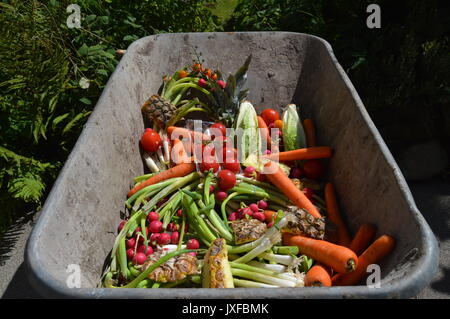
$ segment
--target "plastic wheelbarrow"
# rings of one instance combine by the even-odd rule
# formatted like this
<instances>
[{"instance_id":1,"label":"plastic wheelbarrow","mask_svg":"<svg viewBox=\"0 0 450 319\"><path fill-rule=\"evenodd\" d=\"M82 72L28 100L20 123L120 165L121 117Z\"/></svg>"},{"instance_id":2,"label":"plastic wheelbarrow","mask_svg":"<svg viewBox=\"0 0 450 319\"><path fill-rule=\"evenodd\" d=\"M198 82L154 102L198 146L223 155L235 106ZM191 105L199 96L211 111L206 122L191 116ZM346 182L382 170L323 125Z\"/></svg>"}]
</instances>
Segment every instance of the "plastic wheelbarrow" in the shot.
<instances>
[{"instance_id":1,"label":"plastic wheelbarrow","mask_svg":"<svg viewBox=\"0 0 450 319\"><path fill-rule=\"evenodd\" d=\"M408 187L396 163L365 109L363 104L349 79L335 57L331 47L325 40L305 34L280 32L250 32L246 33L205 33L167 34L151 36L135 41L127 50L109 81L45 203L42 213L29 239L26 251L26 263L31 283L42 295L51 297L110 298L404 298L414 296L430 282L437 269L438 259L437 241L415 204ZM197 288L149 289L115 289L97 288L105 260L113 245L116 230L132 178L144 173L138 142L144 127L140 107L147 98L158 90L162 76L191 63L193 45L202 53L208 66L234 72L251 52L253 57L248 76L249 100L257 107L280 107L292 102L301 107L301 114L312 118L318 127L318 144L331 146L335 151L330 167L328 179L335 184L341 207L350 230L354 234L361 223L371 222L378 227L378 235L389 234L395 237L397 242L394 252L381 264L381 284L379 288L371 288L367 286L269 289L259 288L212 289ZM76 269L79 269L80 288L72 288Z\"/></svg>"}]
</instances>

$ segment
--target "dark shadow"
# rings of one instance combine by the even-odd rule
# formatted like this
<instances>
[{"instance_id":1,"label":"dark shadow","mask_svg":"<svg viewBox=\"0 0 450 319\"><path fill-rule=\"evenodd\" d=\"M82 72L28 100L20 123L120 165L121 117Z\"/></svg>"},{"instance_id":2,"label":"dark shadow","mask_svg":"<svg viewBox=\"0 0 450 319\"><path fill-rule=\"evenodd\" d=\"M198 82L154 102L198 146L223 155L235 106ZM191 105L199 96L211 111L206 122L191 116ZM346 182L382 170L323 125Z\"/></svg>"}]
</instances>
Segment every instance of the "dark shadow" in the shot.
<instances>
[{"instance_id":1,"label":"dark shadow","mask_svg":"<svg viewBox=\"0 0 450 319\"><path fill-rule=\"evenodd\" d=\"M31 299L42 298L34 289L30 284L26 275L26 268L23 262L17 270L1 298L4 299Z\"/></svg>"},{"instance_id":2,"label":"dark shadow","mask_svg":"<svg viewBox=\"0 0 450 319\"><path fill-rule=\"evenodd\" d=\"M432 288L437 291L448 294L450 295L450 267L440 267L443 273L443 277L439 280L432 282L431 287Z\"/></svg>"},{"instance_id":3,"label":"dark shadow","mask_svg":"<svg viewBox=\"0 0 450 319\"><path fill-rule=\"evenodd\" d=\"M32 221L36 215L34 211L29 211L26 213L24 213L17 217L4 233L0 235L0 266L3 266L5 262L9 260L13 255L9 255L16 245L17 241L19 240L20 236L23 232L25 225Z\"/></svg>"}]
</instances>

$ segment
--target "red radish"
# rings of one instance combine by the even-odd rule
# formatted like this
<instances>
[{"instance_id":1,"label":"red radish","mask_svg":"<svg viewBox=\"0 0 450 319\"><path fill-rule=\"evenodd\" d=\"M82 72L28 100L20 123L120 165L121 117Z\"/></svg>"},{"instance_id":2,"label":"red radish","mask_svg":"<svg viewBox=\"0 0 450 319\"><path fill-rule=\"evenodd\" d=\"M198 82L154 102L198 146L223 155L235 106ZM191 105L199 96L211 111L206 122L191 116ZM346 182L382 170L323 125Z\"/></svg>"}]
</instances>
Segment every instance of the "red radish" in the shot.
<instances>
[{"instance_id":1,"label":"red radish","mask_svg":"<svg viewBox=\"0 0 450 319\"><path fill-rule=\"evenodd\" d=\"M218 187L222 190L228 190L234 187L236 183L236 177L234 173L232 171L228 170L221 170L218 174Z\"/></svg>"},{"instance_id":2,"label":"red radish","mask_svg":"<svg viewBox=\"0 0 450 319\"><path fill-rule=\"evenodd\" d=\"M247 215L251 217L253 215L253 211L248 207L247 207L243 209L242 212L242 218L245 218L246 216Z\"/></svg>"},{"instance_id":3,"label":"red radish","mask_svg":"<svg viewBox=\"0 0 450 319\"><path fill-rule=\"evenodd\" d=\"M127 248L126 254L128 259L131 259L129 260L133 259L134 255L134 249L130 248L128 250Z\"/></svg>"},{"instance_id":4,"label":"red radish","mask_svg":"<svg viewBox=\"0 0 450 319\"><path fill-rule=\"evenodd\" d=\"M254 167L250 166L249 166L244 169L244 175L248 177L253 177L254 174L256 170Z\"/></svg>"},{"instance_id":5,"label":"red radish","mask_svg":"<svg viewBox=\"0 0 450 319\"><path fill-rule=\"evenodd\" d=\"M267 224L267 227L270 228L274 225L274 222L271 222Z\"/></svg>"},{"instance_id":6,"label":"red radish","mask_svg":"<svg viewBox=\"0 0 450 319\"><path fill-rule=\"evenodd\" d=\"M119 232L122 230L125 225L127 221L128 220L122 220L119 225L118 228Z\"/></svg>"},{"instance_id":7,"label":"red radish","mask_svg":"<svg viewBox=\"0 0 450 319\"><path fill-rule=\"evenodd\" d=\"M139 235L138 243L139 241L139 243L143 243L144 241L144 237L141 235ZM149 231L149 229L147 228L145 228L146 232L146 236L148 237Z\"/></svg>"},{"instance_id":8,"label":"red radish","mask_svg":"<svg viewBox=\"0 0 450 319\"><path fill-rule=\"evenodd\" d=\"M215 196L216 200L221 201L225 200L228 196L229 195L225 192L223 191L219 191L215 193Z\"/></svg>"},{"instance_id":9,"label":"red radish","mask_svg":"<svg viewBox=\"0 0 450 319\"><path fill-rule=\"evenodd\" d=\"M134 234L136 235L137 233L141 232L141 228L139 225L135 230Z\"/></svg>"},{"instance_id":10,"label":"red radish","mask_svg":"<svg viewBox=\"0 0 450 319\"><path fill-rule=\"evenodd\" d=\"M212 125L211 124L211 128L217 129L212 131L214 131L219 130L222 134L222 136L226 136L226 126L224 124L220 123L216 123Z\"/></svg>"},{"instance_id":11,"label":"red radish","mask_svg":"<svg viewBox=\"0 0 450 319\"><path fill-rule=\"evenodd\" d=\"M220 80L218 80L217 83L221 88L221 89L225 89L226 85L226 83L224 81Z\"/></svg>"},{"instance_id":12,"label":"red radish","mask_svg":"<svg viewBox=\"0 0 450 319\"><path fill-rule=\"evenodd\" d=\"M325 173L325 168L323 164L320 160L309 160L304 163L303 170L305 176L312 179L321 179L324 177Z\"/></svg>"},{"instance_id":13,"label":"red radish","mask_svg":"<svg viewBox=\"0 0 450 319\"><path fill-rule=\"evenodd\" d=\"M126 241L126 246L127 248L131 248L134 249L136 245L136 240L135 238L131 238L127 240Z\"/></svg>"},{"instance_id":14,"label":"red radish","mask_svg":"<svg viewBox=\"0 0 450 319\"><path fill-rule=\"evenodd\" d=\"M169 223L167 226L167 230L171 232L177 231L178 230L178 226L174 223Z\"/></svg>"},{"instance_id":15,"label":"red radish","mask_svg":"<svg viewBox=\"0 0 450 319\"><path fill-rule=\"evenodd\" d=\"M262 222L266 221L265 220L265 216L264 213L260 212L255 212L252 217Z\"/></svg>"},{"instance_id":16,"label":"red radish","mask_svg":"<svg viewBox=\"0 0 450 319\"><path fill-rule=\"evenodd\" d=\"M162 230L162 222L158 220L154 220L156 221L152 221L149 226L149 229L151 233L160 233Z\"/></svg>"},{"instance_id":17,"label":"red radish","mask_svg":"<svg viewBox=\"0 0 450 319\"><path fill-rule=\"evenodd\" d=\"M266 179L265 175L258 172L256 172L256 180L262 182L264 182Z\"/></svg>"},{"instance_id":18,"label":"red radish","mask_svg":"<svg viewBox=\"0 0 450 319\"><path fill-rule=\"evenodd\" d=\"M265 150L264 153L265 155L269 155L272 154L271 150Z\"/></svg>"},{"instance_id":19,"label":"red radish","mask_svg":"<svg viewBox=\"0 0 450 319\"><path fill-rule=\"evenodd\" d=\"M183 216L183 212L182 209L178 209L177 211L177 215L178 217L182 217Z\"/></svg>"},{"instance_id":20,"label":"red radish","mask_svg":"<svg viewBox=\"0 0 450 319\"><path fill-rule=\"evenodd\" d=\"M257 204L253 203L248 206L253 212L258 212L259 210L259 208Z\"/></svg>"},{"instance_id":21,"label":"red radish","mask_svg":"<svg viewBox=\"0 0 450 319\"><path fill-rule=\"evenodd\" d=\"M153 248L150 246L146 247L148 248L146 249L145 245L141 245L137 248L137 252L143 253L147 256L148 256L153 253Z\"/></svg>"},{"instance_id":22,"label":"red radish","mask_svg":"<svg viewBox=\"0 0 450 319\"><path fill-rule=\"evenodd\" d=\"M303 191L306 197L311 200L313 198L314 192L311 188L303 188Z\"/></svg>"},{"instance_id":23,"label":"red radish","mask_svg":"<svg viewBox=\"0 0 450 319\"><path fill-rule=\"evenodd\" d=\"M279 115L277 111L273 109L269 108L262 111L261 116L268 125L275 122L277 120L279 120Z\"/></svg>"},{"instance_id":24,"label":"red radish","mask_svg":"<svg viewBox=\"0 0 450 319\"><path fill-rule=\"evenodd\" d=\"M203 79L201 77L198 81L198 85L203 88L207 86L207 82Z\"/></svg>"},{"instance_id":25,"label":"red radish","mask_svg":"<svg viewBox=\"0 0 450 319\"><path fill-rule=\"evenodd\" d=\"M192 256L196 257L197 253L195 252L189 252L188 254Z\"/></svg>"},{"instance_id":26,"label":"red radish","mask_svg":"<svg viewBox=\"0 0 450 319\"><path fill-rule=\"evenodd\" d=\"M148 213L147 217L147 221L150 222L157 220L159 220L159 214L156 212L152 211Z\"/></svg>"},{"instance_id":27,"label":"red radish","mask_svg":"<svg viewBox=\"0 0 450 319\"><path fill-rule=\"evenodd\" d=\"M295 167L291 169L290 174L290 178L295 178L299 179L302 175L302 170L299 168Z\"/></svg>"},{"instance_id":28,"label":"red radish","mask_svg":"<svg viewBox=\"0 0 450 319\"><path fill-rule=\"evenodd\" d=\"M170 238L170 242L173 244L178 244L179 240L179 233L178 231L174 231L174 233L173 231Z\"/></svg>"},{"instance_id":29,"label":"red radish","mask_svg":"<svg viewBox=\"0 0 450 319\"><path fill-rule=\"evenodd\" d=\"M162 144L162 140L160 136L157 132L153 130L148 128L149 129L146 129L142 136L140 140L142 146L145 151L150 152L152 153L156 151L160 148Z\"/></svg>"},{"instance_id":30,"label":"red radish","mask_svg":"<svg viewBox=\"0 0 450 319\"><path fill-rule=\"evenodd\" d=\"M210 185L209 190L210 193L213 193L215 189L216 188L212 185Z\"/></svg>"},{"instance_id":31,"label":"red radish","mask_svg":"<svg viewBox=\"0 0 450 319\"><path fill-rule=\"evenodd\" d=\"M159 238L161 234L159 233L153 233L150 237L150 241L152 245L154 245L158 242L158 238Z\"/></svg>"},{"instance_id":32,"label":"red radish","mask_svg":"<svg viewBox=\"0 0 450 319\"><path fill-rule=\"evenodd\" d=\"M275 128L275 127L274 123L270 123L268 126L268 128L269 130L273 128Z\"/></svg>"},{"instance_id":33,"label":"red radish","mask_svg":"<svg viewBox=\"0 0 450 319\"><path fill-rule=\"evenodd\" d=\"M231 162L226 162L222 164L222 168L228 170L233 171L231 172L236 173L240 172L241 168L240 163L238 161L235 161Z\"/></svg>"},{"instance_id":34,"label":"red radish","mask_svg":"<svg viewBox=\"0 0 450 319\"><path fill-rule=\"evenodd\" d=\"M197 249L201 246L200 245L197 239L192 239L188 240L186 245L187 249Z\"/></svg>"},{"instance_id":35,"label":"red radish","mask_svg":"<svg viewBox=\"0 0 450 319\"><path fill-rule=\"evenodd\" d=\"M236 212L232 212L228 217L228 220L231 221L235 221L237 218L237 214Z\"/></svg>"},{"instance_id":36,"label":"red radish","mask_svg":"<svg viewBox=\"0 0 450 319\"><path fill-rule=\"evenodd\" d=\"M265 200L260 200L258 203L258 208L263 209L263 210L267 208L268 206L267 202L263 201Z\"/></svg>"},{"instance_id":37,"label":"red radish","mask_svg":"<svg viewBox=\"0 0 450 319\"><path fill-rule=\"evenodd\" d=\"M171 235L168 233L161 233L157 241L159 245L166 245L170 243L171 241Z\"/></svg>"},{"instance_id":38,"label":"red radish","mask_svg":"<svg viewBox=\"0 0 450 319\"><path fill-rule=\"evenodd\" d=\"M243 209L242 208L238 209L235 213L236 213L236 218L238 219L242 219L243 217Z\"/></svg>"},{"instance_id":39,"label":"red radish","mask_svg":"<svg viewBox=\"0 0 450 319\"><path fill-rule=\"evenodd\" d=\"M140 252L136 253L136 254L133 259L133 263L139 265L140 265L144 264L147 258L147 256L143 253Z\"/></svg>"}]
</instances>

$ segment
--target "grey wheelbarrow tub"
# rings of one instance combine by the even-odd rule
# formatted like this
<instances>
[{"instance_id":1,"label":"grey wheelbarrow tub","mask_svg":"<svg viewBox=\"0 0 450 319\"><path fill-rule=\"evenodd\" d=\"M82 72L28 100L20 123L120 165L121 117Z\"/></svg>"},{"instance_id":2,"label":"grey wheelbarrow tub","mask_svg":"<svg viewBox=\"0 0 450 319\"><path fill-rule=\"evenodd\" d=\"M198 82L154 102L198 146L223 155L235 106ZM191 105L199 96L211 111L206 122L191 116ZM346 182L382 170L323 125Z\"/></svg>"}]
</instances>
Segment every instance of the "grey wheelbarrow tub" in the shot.
<instances>
[{"instance_id":1,"label":"grey wheelbarrow tub","mask_svg":"<svg viewBox=\"0 0 450 319\"><path fill-rule=\"evenodd\" d=\"M437 270L438 252L436 239L414 202L408 187L396 163L365 109L355 89L334 55L331 46L323 39L305 34L282 32L250 32L246 33L196 33L155 35L140 39L131 44L107 84L96 106L47 199L40 217L29 239L25 255L30 281L43 296L54 297L109 298L405 298L414 296L429 283ZM234 72L251 52L253 56L248 75L249 100L259 109L270 106L279 108L292 102L299 106L302 116L312 118L317 126L318 145L329 145L336 151L329 163L329 180L334 184L350 231L354 234L362 223L372 223L378 227L377 236L388 234L396 238L396 248L381 265L381 288L370 288L366 285L345 287L265 289L257 288L215 289L191 288L155 289L113 289L97 288L105 261L112 247L125 199L133 178L144 173L138 142L144 127L140 106L152 94L158 90L162 77L192 62L194 45L202 54L208 67ZM76 282L77 274L80 280L80 288L72 288ZM77 266L81 272L74 273Z\"/></svg>"}]
</instances>

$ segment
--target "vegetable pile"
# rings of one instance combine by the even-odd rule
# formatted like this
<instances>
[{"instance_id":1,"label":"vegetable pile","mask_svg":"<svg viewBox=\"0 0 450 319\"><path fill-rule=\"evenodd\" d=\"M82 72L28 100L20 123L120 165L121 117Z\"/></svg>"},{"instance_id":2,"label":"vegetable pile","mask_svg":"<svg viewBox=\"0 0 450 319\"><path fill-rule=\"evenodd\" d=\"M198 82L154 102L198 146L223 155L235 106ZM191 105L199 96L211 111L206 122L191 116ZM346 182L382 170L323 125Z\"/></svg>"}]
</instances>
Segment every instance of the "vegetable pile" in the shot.
<instances>
[{"instance_id":1,"label":"vegetable pile","mask_svg":"<svg viewBox=\"0 0 450 319\"><path fill-rule=\"evenodd\" d=\"M163 83L158 93L151 96L141 108L148 125L140 140L144 161L149 170L148 174L136 177L125 202L127 218L122 220L101 283L101 287L136 288L203 287L210 288L255 287L265 288L288 287L354 285L363 282L368 264L378 263L394 249L395 239L385 234L374 241L376 227L370 224L363 224L352 239L340 213L335 188L326 179L326 165L334 153L330 147L317 145L315 127L311 119L301 119L297 106L288 104L280 115L276 109L266 108L259 114L246 98L248 90L244 88L251 59L250 55L239 70L225 79L220 71L205 68L202 61L196 61L191 65L163 78ZM202 123L198 125L200 118L209 120Z\"/></svg>"}]
</instances>

